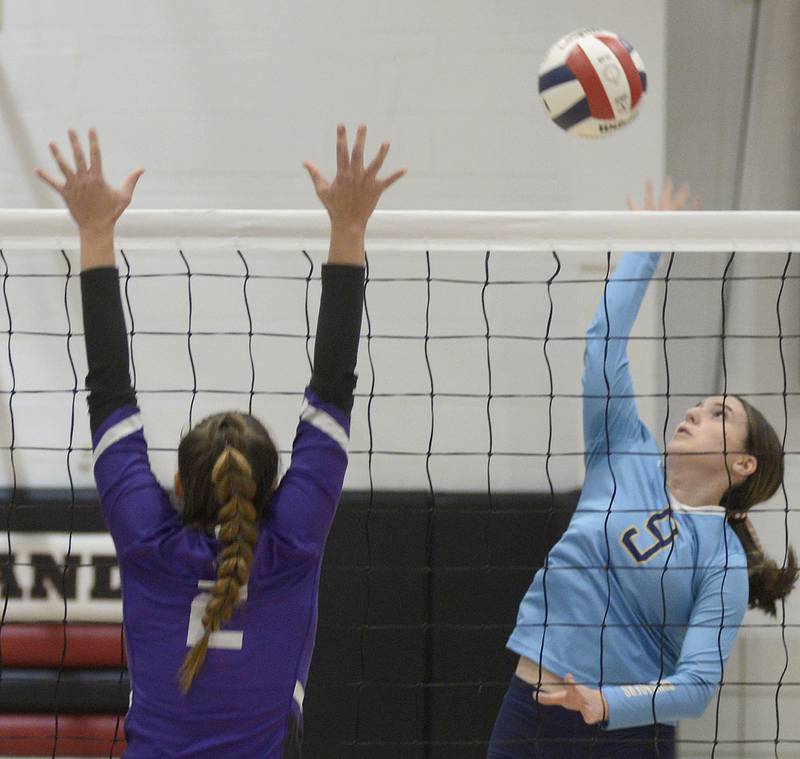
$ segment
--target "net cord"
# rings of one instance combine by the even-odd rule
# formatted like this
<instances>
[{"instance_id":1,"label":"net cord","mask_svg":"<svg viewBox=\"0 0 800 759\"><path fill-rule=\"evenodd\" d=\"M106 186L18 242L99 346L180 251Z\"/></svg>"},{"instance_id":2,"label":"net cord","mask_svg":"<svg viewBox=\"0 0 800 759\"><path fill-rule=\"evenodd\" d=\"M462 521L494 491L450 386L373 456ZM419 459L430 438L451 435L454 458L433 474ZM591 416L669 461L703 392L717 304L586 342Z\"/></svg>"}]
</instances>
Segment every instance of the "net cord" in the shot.
<instances>
[{"instance_id":1,"label":"net cord","mask_svg":"<svg viewBox=\"0 0 800 759\"><path fill-rule=\"evenodd\" d=\"M701 252L727 250L742 252L774 251L783 252L800 247L800 211L697 212L548 212L375 211L368 228L368 246L371 252L400 245L414 249L451 250L479 248L493 250L587 252L613 250L661 250ZM116 227L117 246L139 249L177 248L218 249L221 240L234 241L237 247L299 247L327 247L330 223L324 211L164 210L127 210ZM0 210L0 247L26 249L78 248L77 228L65 210Z\"/></svg>"}]
</instances>

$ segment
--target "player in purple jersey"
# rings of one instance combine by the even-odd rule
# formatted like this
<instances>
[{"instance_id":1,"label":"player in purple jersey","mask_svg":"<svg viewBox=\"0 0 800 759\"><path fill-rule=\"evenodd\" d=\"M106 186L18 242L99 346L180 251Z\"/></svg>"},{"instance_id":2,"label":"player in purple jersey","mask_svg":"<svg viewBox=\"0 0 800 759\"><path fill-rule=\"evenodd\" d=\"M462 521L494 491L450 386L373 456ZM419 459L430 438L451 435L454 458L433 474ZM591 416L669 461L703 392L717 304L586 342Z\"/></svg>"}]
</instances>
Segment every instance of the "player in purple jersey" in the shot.
<instances>
[{"instance_id":1,"label":"player in purple jersey","mask_svg":"<svg viewBox=\"0 0 800 759\"><path fill-rule=\"evenodd\" d=\"M53 142L49 147L64 177L62 182L37 169L38 175L62 196L80 231L82 296L88 365L87 386L97 485L104 516L115 543L121 574L124 624L132 693L126 723L127 757L192 757L282 759L299 753L303 697L316 633L318 588L324 546L339 500L347 463L347 448L363 302L365 229L381 194L406 172L399 170L384 180L377 177L390 146L384 142L371 164L363 166L366 127L360 125L351 155L343 125L337 131L337 175L331 183L310 163L304 164L331 219L329 258L322 270L322 289L312 376L304 398L288 471L277 481L278 452L264 426L249 414L236 411L213 415L197 424L180 442L174 490L183 507L179 514L150 470L141 418L129 376L128 349L113 243L115 223L130 202L142 170L133 171L119 190L104 181L97 134L90 130L88 163L76 132L69 132L75 164L71 167Z\"/></svg>"},{"instance_id":2,"label":"player in purple jersey","mask_svg":"<svg viewBox=\"0 0 800 759\"><path fill-rule=\"evenodd\" d=\"M785 569L766 557L747 513L752 506L768 499L782 483L783 453L779 438L760 412L738 396L711 396L687 410L663 458L653 437L638 415L627 355L627 339L660 256L656 253L627 253L618 264L587 333L583 380L583 419L586 477L580 499L567 531L551 550L520 605L517 623L507 645L520 659L496 721L488 750L489 759L563 759L568 756L601 759L673 759L675 724L680 718L701 715L715 692L747 605L775 615L777 602L791 591L798 575L794 550L788 550ZM668 182L658 204L649 184L644 203L646 210L680 210L689 200L686 186L674 195Z\"/></svg>"}]
</instances>

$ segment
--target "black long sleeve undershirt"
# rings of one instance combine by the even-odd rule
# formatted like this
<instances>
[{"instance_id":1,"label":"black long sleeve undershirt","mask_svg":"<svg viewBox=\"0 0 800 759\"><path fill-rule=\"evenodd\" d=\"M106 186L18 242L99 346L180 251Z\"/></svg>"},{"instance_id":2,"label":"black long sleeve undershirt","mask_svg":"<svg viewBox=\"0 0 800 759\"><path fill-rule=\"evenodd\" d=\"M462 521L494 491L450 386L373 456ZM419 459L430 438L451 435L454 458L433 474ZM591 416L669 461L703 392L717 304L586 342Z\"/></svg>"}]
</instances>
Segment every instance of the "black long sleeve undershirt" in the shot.
<instances>
[{"instance_id":1,"label":"black long sleeve undershirt","mask_svg":"<svg viewBox=\"0 0 800 759\"><path fill-rule=\"evenodd\" d=\"M114 411L122 406L135 404L136 398L130 379L127 335L120 294L118 271L115 267L102 267L81 272L81 288L88 371L86 378L91 431L93 435L105 419Z\"/></svg>"},{"instance_id":2,"label":"black long sleeve undershirt","mask_svg":"<svg viewBox=\"0 0 800 759\"><path fill-rule=\"evenodd\" d=\"M321 269L322 288L314 354L314 364L310 387L324 401L334 404L348 414L352 411L353 393L357 379L355 372L362 318L365 269L359 266L326 264Z\"/></svg>"},{"instance_id":3,"label":"black long sleeve undershirt","mask_svg":"<svg viewBox=\"0 0 800 759\"><path fill-rule=\"evenodd\" d=\"M127 335L121 300L117 268L103 267L81 272L81 287L88 370L86 381L92 435L110 414L122 406L135 404L136 398L130 379ZM322 289L314 356L314 366L310 386L323 401L333 403L349 415L353 404L353 392L356 382L355 371L363 307L364 267L328 264L322 267Z\"/></svg>"}]
</instances>

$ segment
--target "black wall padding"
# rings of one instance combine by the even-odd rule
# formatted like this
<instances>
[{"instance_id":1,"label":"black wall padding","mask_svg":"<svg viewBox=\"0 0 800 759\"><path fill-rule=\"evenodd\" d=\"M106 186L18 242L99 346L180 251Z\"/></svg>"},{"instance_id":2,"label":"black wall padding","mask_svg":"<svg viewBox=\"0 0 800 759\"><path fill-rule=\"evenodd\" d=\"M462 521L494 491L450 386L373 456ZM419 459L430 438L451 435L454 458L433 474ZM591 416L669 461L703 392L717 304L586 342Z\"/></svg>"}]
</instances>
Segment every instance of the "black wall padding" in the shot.
<instances>
[{"instance_id":1,"label":"black wall padding","mask_svg":"<svg viewBox=\"0 0 800 759\"><path fill-rule=\"evenodd\" d=\"M487 494L436 494L434 508L428 492L422 493L381 493L344 495L328 544L320 594L320 628L306 696L306 735L303 759L485 759L487 740L517 658L505 649L521 599L550 547L561 537L574 510L579 494L493 494L490 502Z\"/></svg>"},{"instance_id":2,"label":"black wall padding","mask_svg":"<svg viewBox=\"0 0 800 759\"><path fill-rule=\"evenodd\" d=\"M0 677L0 713L56 713L103 714L108 713L125 714L128 707L130 686L127 672L108 670L64 670L59 674L58 670L5 669Z\"/></svg>"},{"instance_id":3,"label":"black wall padding","mask_svg":"<svg viewBox=\"0 0 800 759\"><path fill-rule=\"evenodd\" d=\"M74 532L98 532L106 529L94 490L79 490L75 492L74 498L67 492L52 489L18 490L14 493L7 489L0 489L0 536L8 530L34 532L68 532L71 527Z\"/></svg>"}]
</instances>

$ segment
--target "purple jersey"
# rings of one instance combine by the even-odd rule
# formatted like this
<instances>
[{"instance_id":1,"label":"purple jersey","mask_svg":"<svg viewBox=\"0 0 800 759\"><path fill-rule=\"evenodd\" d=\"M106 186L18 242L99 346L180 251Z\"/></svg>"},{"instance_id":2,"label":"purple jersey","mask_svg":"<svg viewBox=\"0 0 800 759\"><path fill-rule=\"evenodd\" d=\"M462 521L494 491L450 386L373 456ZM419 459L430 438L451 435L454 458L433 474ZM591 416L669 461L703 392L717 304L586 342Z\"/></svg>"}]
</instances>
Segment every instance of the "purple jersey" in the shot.
<instances>
[{"instance_id":1,"label":"purple jersey","mask_svg":"<svg viewBox=\"0 0 800 759\"><path fill-rule=\"evenodd\" d=\"M132 687L131 704L125 723L128 742L127 759L156 756L279 759L292 715L301 720L303 697L316 635L318 591L323 551L341 493L347 462L349 416L335 405L324 403L310 390L306 391L289 468L266 507L249 581L231 621L211 636L207 658L186 697L179 690L178 672L189 649L202 635L202 616L216 575L214 564L220 544L201 530L186 527L150 468L139 408L130 405L117 409L103 421L93 437L95 478L105 519L113 538L120 566L124 625Z\"/></svg>"}]
</instances>

